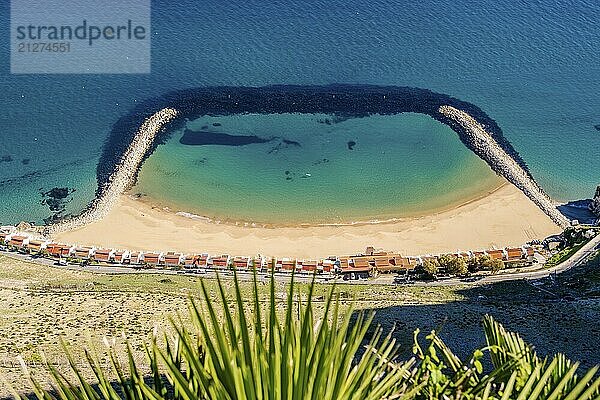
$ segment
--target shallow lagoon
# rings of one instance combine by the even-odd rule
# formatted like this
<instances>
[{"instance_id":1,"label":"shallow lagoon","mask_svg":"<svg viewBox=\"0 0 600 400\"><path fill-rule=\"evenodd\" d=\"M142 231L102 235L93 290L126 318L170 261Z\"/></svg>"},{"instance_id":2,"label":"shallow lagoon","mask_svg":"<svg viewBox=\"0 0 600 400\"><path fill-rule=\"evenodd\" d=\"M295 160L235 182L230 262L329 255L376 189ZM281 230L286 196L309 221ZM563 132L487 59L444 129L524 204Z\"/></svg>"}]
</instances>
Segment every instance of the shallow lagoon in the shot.
<instances>
[{"instance_id":1,"label":"shallow lagoon","mask_svg":"<svg viewBox=\"0 0 600 400\"><path fill-rule=\"evenodd\" d=\"M185 129L174 132L170 139L152 154L141 169L138 183L131 192L147 195L150 200L177 211L186 211L222 220L255 222L268 224L331 223L387 219L420 215L462 203L496 187L500 181L485 163L464 146L450 128L424 115L406 113L393 116L375 116L342 120L326 115L289 114L277 115L236 115L224 117L204 117L187 123L187 144L190 137L205 135L222 139L225 133L238 145L209 144L189 145L180 143ZM252 141L240 140L239 136L255 136L266 141L262 143L238 144Z\"/></svg>"}]
</instances>

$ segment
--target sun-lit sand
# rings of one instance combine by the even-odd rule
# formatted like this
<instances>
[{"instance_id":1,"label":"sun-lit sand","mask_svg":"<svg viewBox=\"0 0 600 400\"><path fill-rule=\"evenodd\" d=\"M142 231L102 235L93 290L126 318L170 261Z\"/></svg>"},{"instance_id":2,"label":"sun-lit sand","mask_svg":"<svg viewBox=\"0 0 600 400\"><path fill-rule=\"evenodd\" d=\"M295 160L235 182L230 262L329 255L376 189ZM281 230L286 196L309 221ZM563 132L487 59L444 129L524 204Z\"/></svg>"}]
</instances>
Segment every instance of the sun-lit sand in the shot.
<instances>
[{"instance_id":1,"label":"sun-lit sand","mask_svg":"<svg viewBox=\"0 0 600 400\"><path fill-rule=\"evenodd\" d=\"M125 195L121 196L116 205L104 219L75 230L57 234L54 239L67 243L139 250L171 250L185 252L206 252L213 254L250 255L260 254L282 257L313 258L334 255L354 254L363 251L368 246L401 252L406 255L414 255L517 245L558 232L560 228L556 225L520 191L509 183L485 196L449 210L428 216L404 219L394 222L345 226L281 227L275 228L235 226L188 218L175 214L176 210L166 211Z\"/></svg>"}]
</instances>

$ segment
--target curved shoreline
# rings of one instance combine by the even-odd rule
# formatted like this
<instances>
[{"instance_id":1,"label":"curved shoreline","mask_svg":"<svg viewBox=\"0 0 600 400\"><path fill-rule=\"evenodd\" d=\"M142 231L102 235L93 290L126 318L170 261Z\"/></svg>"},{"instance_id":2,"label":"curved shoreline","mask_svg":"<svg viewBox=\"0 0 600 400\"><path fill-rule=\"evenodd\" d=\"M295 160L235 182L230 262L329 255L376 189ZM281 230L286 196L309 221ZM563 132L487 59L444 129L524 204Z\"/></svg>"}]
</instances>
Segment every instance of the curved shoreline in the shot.
<instances>
[{"instance_id":1,"label":"curved shoreline","mask_svg":"<svg viewBox=\"0 0 600 400\"><path fill-rule=\"evenodd\" d=\"M403 87L359 85L331 85L327 86L271 86L259 88L231 87L200 88L177 91L143 103L116 123L105 145L97 170L98 187L95 198L82 214L46 227L45 233L49 234L74 229L104 217L122 193L134 184L143 162L169 134L167 127L170 123L182 124L188 119L206 115L225 115L251 113L267 114L294 113L323 113L352 118L364 117L375 114L390 115L406 112L414 112L428 115L453 129L465 145L488 164L492 170L506 178L518 188L562 229L570 223L556 208L554 203L533 179L526 165L512 146L503 136L500 127L477 106L446 95L423 89Z\"/></svg>"},{"instance_id":2,"label":"curved shoreline","mask_svg":"<svg viewBox=\"0 0 600 400\"><path fill-rule=\"evenodd\" d=\"M138 198L134 196L130 196L136 201L152 209L159 209L167 213L195 221L200 221L216 225L250 228L263 228L267 229L290 228L346 227L392 224L431 216L434 217L442 214L468 205L482 200L493 195L511 183L504 181L492 188L481 191L477 194L466 198L465 200L413 214L400 217L393 217L381 219L360 220L345 222L333 222L313 223L305 222L285 224L255 221L239 219L235 220L213 216L203 215L183 210L174 211L172 206L153 199Z\"/></svg>"},{"instance_id":3,"label":"curved shoreline","mask_svg":"<svg viewBox=\"0 0 600 400\"><path fill-rule=\"evenodd\" d=\"M158 207L153 207L127 195L120 196L117 204L105 218L74 230L54 235L51 239L63 243L94 245L98 247L128 249L138 251L175 251L187 253L198 252L213 254L253 255L259 253L263 255L312 259L332 255L353 254L363 252L367 246L408 254L438 254L460 250L520 246L525 243L559 233L560 229L532 202L512 184L506 184L497 191L481 199L437 214L381 224L370 224L350 226L280 227L275 229L248 226L210 223L204 220L187 218Z\"/></svg>"}]
</instances>

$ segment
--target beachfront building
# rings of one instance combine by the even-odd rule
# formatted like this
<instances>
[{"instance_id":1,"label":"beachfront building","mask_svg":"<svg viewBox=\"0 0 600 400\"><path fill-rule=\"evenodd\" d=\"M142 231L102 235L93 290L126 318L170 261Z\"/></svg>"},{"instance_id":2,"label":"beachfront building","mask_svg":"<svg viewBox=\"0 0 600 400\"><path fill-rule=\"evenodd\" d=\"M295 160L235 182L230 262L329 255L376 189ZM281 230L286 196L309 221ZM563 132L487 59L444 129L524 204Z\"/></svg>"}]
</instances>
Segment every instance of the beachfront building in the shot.
<instances>
[{"instance_id":1,"label":"beachfront building","mask_svg":"<svg viewBox=\"0 0 600 400\"><path fill-rule=\"evenodd\" d=\"M317 271L317 267L319 263L318 260L302 260L301 266L301 270L304 272L313 272Z\"/></svg>"},{"instance_id":2,"label":"beachfront building","mask_svg":"<svg viewBox=\"0 0 600 400\"><path fill-rule=\"evenodd\" d=\"M525 247L514 247L505 249L505 258L504 262L507 267L518 267L530 265L535 261L534 255L535 253L532 247L529 246Z\"/></svg>"},{"instance_id":3,"label":"beachfront building","mask_svg":"<svg viewBox=\"0 0 600 400\"><path fill-rule=\"evenodd\" d=\"M291 272L295 270L296 266L296 261L292 259L288 258L283 258L280 260L278 260L277 265L279 266L278 270L286 272Z\"/></svg>"},{"instance_id":4,"label":"beachfront building","mask_svg":"<svg viewBox=\"0 0 600 400\"><path fill-rule=\"evenodd\" d=\"M229 267L230 257L229 255L222 255L217 257L213 257L209 259L209 265L210 265L215 268L220 269L224 269Z\"/></svg>"},{"instance_id":5,"label":"beachfront building","mask_svg":"<svg viewBox=\"0 0 600 400\"><path fill-rule=\"evenodd\" d=\"M261 255L256 256L252 261L253 265L253 268L257 270L258 271L265 271L269 268L267 258Z\"/></svg>"},{"instance_id":6,"label":"beachfront building","mask_svg":"<svg viewBox=\"0 0 600 400\"><path fill-rule=\"evenodd\" d=\"M270 272L279 272L281 269L281 261L279 260L275 257L271 258L270 258L267 263L267 271Z\"/></svg>"},{"instance_id":7,"label":"beachfront building","mask_svg":"<svg viewBox=\"0 0 600 400\"><path fill-rule=\"evenodd\" d=\"M183 266L185 262L185 255L179 253L169 252L164 255L164 263L166 267L175 268L177 268Z\"/></svg>"},{"instance_id":8,"label":"beachfront building","mask_svg":"<svg viewBox=\"0 0 600 400\"><path fill-rule=\"evenodd\" d=\"M109 249L96 249L93 259L95 263L111 263L115 261L115 250Z\"/></svg>"},{"instance_id":9,"label":"beachfront building","mask_svg":"<svg viewBox=\"0 0 600 400\"><path fill-rule=\"evenodd\" d=\"M28 243L30 239L28 236L16 235L9 235L8 238L7 245L9 249L12 249L21 252L26 252L26 246Z\"/></svg>"},{"instance_id":10,"label":"beachfront building","mask_svg":"<svg viewBox=\"0 0 600 400\"><path fill-rule=\"evenodd\" d=\"M486 250L485 253L493 259L498 259L504 261L505 259L504 251L502 250L492 249L494 250Z\"/></svg>"},{"instance_id":11,"label":"beachfront building","mask_svg":"<svg viewBox=\"0 0 600 400\"><path fill-rule=\"evenodd\" d=\"M95 247L75 247L71 249L69 256L74 259L80 261L78 262L83 262L88 261L93 259L95 251Z\"/></svg>"},{"instance_id":12,"label":"beachfront building","mask_svg":"<svg viewBox=\"0 0 600 400\"><path fill-rule=\"evenodd\" d=\"M47 244L46 249L47 253L52 257L57 259L69 257L72 248L71 246L57 243L51 243Z\"/></svg>"},{"instance_id":13,"label":"beachfront building","mask_svg":"<svg viewBox=\"0 0 600 400\"><path fill-rule=\"evenodd\" d=\"M208 258L209 258L207 253L203 253L198 256L197 255L195 261L193 261L194 265L199 268L204 268L208 267Z\"/></svg>"},{"instance_id":14,"label":"beachfront building","mask_svg":"<svg viewBox=\"0 0 600 400\"><path fill-rule=\"evenodd\" d=\"M236 256L237 257L233 257L231 264L232 264L233 268L240 269L244 269L246 270L251 268L252 266L251 261L252 261L250 257Z\"/></svg>"},{"instance_id":15,"label":"beachfront building","mask_svg":"<svg viewBox=\"0 0 600 400\"><path fill-rule=\"evenodd\" d=\"M126 258L124 258L124 264L137 265L138 265L142 264L143 260L143 253L133 251L135 252L128 253Z\"/></svg>"},{"instance_id":16,"label":"beachfront building","mask_svg":"<svg viewBox=\"0 0 600 400\"><path fill-rule=\"evenodd\" d=\"M41 254L41 253L45 252L50 241L46 240L38 240L30 239L28 243L24 246L28 254L35 255Z\"/></svg>"},{"instance_id":17,"label":"beachfront building","mask_svg":"<svg viewBox=\"0 0 600 400\"><path fill-rule=\"evenodd\" d=\"M113 254L113 259L115 263L122 265L129 263L130 252L126 250L120 251L122 250L115 250Z\"/></svg>"},{"instance_id":18,"label":"beachfront building","mask_svg":"<svg viewBox=\"0 0 600 400\"><path fill-rule=\"evenodd\" d=\"M395 267L394 270L398 272L403 271L407 272L414 271L418 263L417 259L413 257L404 257L399 254L393 257L392 261Z\"/></svg>"},{"instance_id":19,"label":"beachfront building","mask_svg":"<svg viewBox=\"0 0 600 400\"><path fill-rule=\"evenodd\" d=\"M529 246L524 246L523 248L526 254L526 256L525 256L528 262L531 263L536 262L535 255L535 251L533 247Z\"/></svg>"},{"instance_id":20,"label":"beachfront building","mask_svg":"<svg viewBox=\"0 0 600 400\"><path fill-rule=\"evenodd\" d=\"M242 270L252 270L269 271L289 273L293 272L306 274L313 273L339 274L346 279L356 279L372 276L379 272L409 273L414 271L428 260L439 261L440 255L428 255L417 257L407 257L397 253L378 251L371 247L363 254L337 257L333 256L323 259L312 259L298 260L291 258L266 258L260 254L256 257L223 255L211 257L205 253L198 255L186 255L175 252L130 252L126 250L98 249L94 247L74 247L16 233L9 233L5 231L0 232L0 245L4 245L6 249L32 255L41 255L64 261L85 263L90 262L123 265L178 268L183 267L190 269L212 267L219 269L235 268ZM511 247L481 251L449 253L448 256L470 259L483 256L502 261L506 267L518 267L527 266L535 263L542 246L527 245L522 247ZM440 274L448 273L442 267L439 271Z\"/></svg>"},{"instance_id":21,"label":"beachfront building","mask_svg":"<svg viewBox=\"0 0 600 400\"><path fill-rule=\"evenodd\" d=\"M334 257L330 257L326 259L325 259L320 263L320 267L323 273L328 273L326 274L334 273L336 270L336 265L337 259Z\"/></svg>"},{"instance_id":22,"label":"beachfront building","mask_svg":"<svg viewBox=\"0 0 600 400\"><path fill-rule=\"evenodd\" d=\"M353 256L355 257L350 257L349 262L347 267L342 267L340 272L344 280L352 280L356 279L367 278L372 275L373 267L370 262L370 257L358 256Z\"/></svg>"},{"instance_id":23,"label":"beachfront building","mask_svg":"<svg viewBox=\"0 0 600 400\"><path fill-rule=\"evenodd\" d=\"M147 252L143 252L145 253L141 253L140 258L141 263L143 264L151 267L155 267L160 265L164 265L164 257L163 253Z\"/></svg>"}]
</instances>

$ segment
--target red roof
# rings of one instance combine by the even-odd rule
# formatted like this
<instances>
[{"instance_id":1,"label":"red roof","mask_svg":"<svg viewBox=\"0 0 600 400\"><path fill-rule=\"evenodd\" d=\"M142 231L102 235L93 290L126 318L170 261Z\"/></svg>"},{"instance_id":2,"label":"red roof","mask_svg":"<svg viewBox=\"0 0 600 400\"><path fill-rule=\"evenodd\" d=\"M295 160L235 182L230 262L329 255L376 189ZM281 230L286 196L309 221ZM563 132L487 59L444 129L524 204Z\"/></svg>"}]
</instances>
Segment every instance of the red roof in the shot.
<instances>
[{"instance_id":1,"label":"red roof","mask_svg":"<svg viewBox=\"0 0 600 400\"><path fill-rule=\"evenodd\" d=\"M155 253L144 253L144 262L152 264L158 264L160 255Z\"/></svg>"},{"instance_id":2,"label":"red roof","mask_svg":"<svg viewBox=\"0 0 600 400\"><path fill-rule=\"evenodd\" d=\"M24 236L12 236L9 242L9 245L14 246L20 246L24 243L22 242L28 237Z\"/></svg>"},{"instance_id":3,"label":"red roof","mask_svg":"<svg viewBox=\"0 0 600 400\"><path fill-rule=\"evenodd\" d=\"M282 269L289 270L293 270L295 267L296 266L296 262L293 260L281 260L281 263Z\"/></svg>"},{"instance_id":4,"label":"red roof","mask_svg":"<svg viewBox=\"0 0 600 400\"><path fill-rule=\"evenodd\" d=\"M364 268L368 267L370 268L369 258L367 257L354 257L356 258L352 258L353 262L354 268Z\"/></svg>"},{"instance_id":5,"label":"red roof","mask_svg":"<svg viewBox=\"0 0 600 400\"><path fill-rule=\"evenodd\" d=\"M502 259L503 257L503 251L501 250L488 250L487 252L490 257L494 259Z\"/></svg>"},{"instance_id":6,"label":"red roof","mask_svg":"<svg viewBox=\"0 0 600 400\"><path fill-rule=\"evenodd\" d=\"M91 249L87 247L84 247L80 248L76 248L75 251L75 255L78 257L88 257Z\"/></svg>"},{"instance_id":7,"label":"red roof","mask_svg":"<svg viewBox=\"0 0 600 400\"><path fill-rule=\"evenodd\" d=\"M66 245L62 244L61 244L52 243L47 245L47 251L52 255L57 256L62 255L66 255L70 252L70 247Z\"/></svg>"},{"instance_id":8,"label":"red roof","mask_svg":"<svg viewBox=\"0 0 600 400\"><path fill-rule=\"evenodd\" d=\"M213 265L218 266L227 266L227 265L229 258L228 256L219 256L221 257L216 257L211 259Z\"/></svg>"},{"instance_id":9,"label":"red roof","mask_svg":"<svg viewBox=\"0 0 600 400\"><path fill-rule=\"evenodd\" d=\"M245 268L246 267L249 265L249 258L247 257L235 257L232 262L232 264L236 267L240 268L241 267Z\"/></svg>"},{"instance_id":10,"label":"red roof","mask_svg":"<svg viewBox=\"0 0 600 400\"><path fill-rule=\"evenodd\" d=\"M32 240L27 244L27 248L30 249L37 250L41 249L41 247L44 242L37 240Z\"/></svg>"},{"instance_id":11,"label":"red roof","mask_svg":"<svg viewBox=\"0 0 600 400\"><path fill-rule=\"evenodd\" d=\"M508 258L511 259L521 259L523 254L522 253L522 249L520 248L508 248L507 250Z\"/></svg>"},{"instance_id":12,"label":"red roof","mask_svg":"<svg viewBox=\"0 0 600 400\"><path fill-rule=\"evenodd\" d=\"M315 260L308 260L302 262L302 270L309 271L313 271L317 269L318 262Z\"/></svg>"},{"instance_id":13,"label":"red roof","mask_svg":"<svg viewBox=\"0 0 600 400\"><path fill-rule=\"evenodd\" d=\"M180 263L180 259L181 255L179 254L168 254L166 255L165 256L165 264L170 265L179 265Z\"/></svg>"},{"instance_id":14,"label":"red roof","mask_svg":"<svg viewBox=\"0 0 600 400\"><path fill-rule=\"evenodd\" d=\"M378 256L374 257L375 266L378 267L386 267L390 266L390 258L387 256Z\"/></svg>"}]
</instances>

